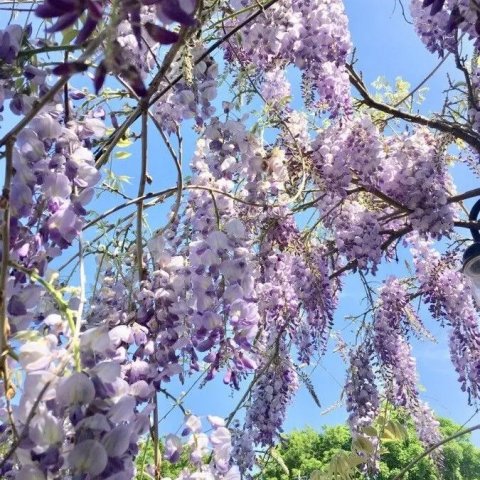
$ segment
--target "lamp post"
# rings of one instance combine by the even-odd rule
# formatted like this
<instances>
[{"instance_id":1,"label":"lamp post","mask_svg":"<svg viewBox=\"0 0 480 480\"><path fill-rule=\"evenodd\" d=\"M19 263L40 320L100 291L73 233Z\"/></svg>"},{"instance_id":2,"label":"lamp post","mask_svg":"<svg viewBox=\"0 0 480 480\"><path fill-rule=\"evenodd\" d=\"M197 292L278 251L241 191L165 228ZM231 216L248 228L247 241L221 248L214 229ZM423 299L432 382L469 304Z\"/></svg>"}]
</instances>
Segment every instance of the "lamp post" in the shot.
<instances>
[{"instance_id":1,"label":"lamp post","mask_svg":"<svg viewBox=\"0 0 480 480\"><path fill-rule=\"evenodd\" d=\"M480 303L480 231L474 228L470 228L471 233L474 243L465 250L463 257L463 263L462 272L467 276L470 281L475 299ZM473 222L477 221L478 216L480 212L480 200L477 201L472 208L469 215L469 220Z\"/></svg>"}]
</instances>

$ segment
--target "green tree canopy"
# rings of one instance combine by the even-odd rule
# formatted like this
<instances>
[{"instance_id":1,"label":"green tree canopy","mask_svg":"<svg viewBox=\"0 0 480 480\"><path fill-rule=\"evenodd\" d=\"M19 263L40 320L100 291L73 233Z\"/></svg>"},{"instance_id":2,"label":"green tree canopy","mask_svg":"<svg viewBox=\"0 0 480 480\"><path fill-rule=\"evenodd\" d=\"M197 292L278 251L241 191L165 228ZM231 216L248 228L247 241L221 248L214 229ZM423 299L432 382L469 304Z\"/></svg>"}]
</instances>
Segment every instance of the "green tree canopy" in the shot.
<instances>
[{"instance_id":1,"label":"green tree canopy","mask_svg":"<svg viewBox=\"0 0 480 480\"><path fill-rule=\"evenodd\" d=\"M333 456L340 451L350 452L351 444L351 437L348 428L343 425L324 427L321 433L309 427L302 430L296 430L283 436L283 440L276 448L272 455L265 457L263 470L258 477L263 480L294 480L298 478L310 478L311 473L317 470L326 470ZM474 446L469 435L465 435L449 442L443 447L444 463L444 468L441 475L428 457L420 461L404 476L404 480L437 480L441 477L445 480L480 480L480 449ZM408 463L423 452L424 448L418 440L412 422L402 418L406 429L406 441L397 441L383 442L381 449L380 471L379 480L393 480ZM447 418L440 418L440 428L444 437L449 437L462 428ZM401 417L400 413L395 415Z\"/></svg>"}]
</instances>

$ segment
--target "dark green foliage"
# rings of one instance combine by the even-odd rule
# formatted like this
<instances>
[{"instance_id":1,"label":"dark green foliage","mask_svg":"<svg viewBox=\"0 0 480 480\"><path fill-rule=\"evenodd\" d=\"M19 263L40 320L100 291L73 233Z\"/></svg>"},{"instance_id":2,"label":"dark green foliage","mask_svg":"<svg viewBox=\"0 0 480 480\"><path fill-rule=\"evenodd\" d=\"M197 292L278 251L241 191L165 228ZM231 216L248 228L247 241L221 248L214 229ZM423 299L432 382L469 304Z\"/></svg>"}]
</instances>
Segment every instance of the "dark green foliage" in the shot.
<instances>
[{"instance_id":1,"label":"dark green foliage","mask_svg":"<svg viewBox=\"0 0 480 480\"><path fill-rule=\"evenodd\" d=\"M148 441L141 443L136 461L137 473L135 480L151 480L155 478L148 473L153 471L154 461L154 452L152 440L148 438ZM173 464L164 459L163 458L163 444L159 443L160 451L161 466L160 471L163 479L168 477L174 479L178 476L181 470L188 466L188 451L183 452L178 463Z\"/></svg>"},{"instance_id":2,"label":"dark green foliage","mask_svg":"<svg viewBox=\"0 0 480 480\"><path fill-rule=\"evenodd\" d=\"M276 450L290 472L288 476L284 468L274 458L270 458L265 461L263 472L258 476L258 480L295 480L299 478L308 479L313 471L326 469L333 455L340 450L350 452L351 441L350 432L346 426L324 427L322 434L317 432L311 428L295 431L285 436L282 442ZM431 460L426 458L419 462L404 476L404 480L480 480L480 450L471 443L469 435L465 435L445 445L443 449L444 455L444 467L441 476ZM407 432L407 439L403 442L398 441L384 442L381 452L380 474L377 480L392 480L411 461L425 450L418 440L412 423L397 412L394 416L405 425ZM440 418L442 436L448 437L460 430L460 426L445 418Z\"/></svg>"}]
</instances>

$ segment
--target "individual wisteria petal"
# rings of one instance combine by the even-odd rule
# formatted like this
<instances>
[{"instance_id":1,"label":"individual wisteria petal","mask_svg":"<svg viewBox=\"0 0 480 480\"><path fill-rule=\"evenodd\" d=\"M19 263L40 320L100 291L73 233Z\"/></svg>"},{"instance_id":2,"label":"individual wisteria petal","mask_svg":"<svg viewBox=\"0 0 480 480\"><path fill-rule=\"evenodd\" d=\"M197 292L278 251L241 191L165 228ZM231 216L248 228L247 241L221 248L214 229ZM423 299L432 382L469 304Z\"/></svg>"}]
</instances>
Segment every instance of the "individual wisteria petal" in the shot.
<instances>
[{"instance_id":1,"label":"individual wisteria petal","mask_svg":"<svg viewBox=\"0 0 480 480\"><path fill-rule=\"evenodd\" d=\"M239 468L236 466L234 466L230 468L230 469L223 477L224 480L241 480L242 477L241 476Z\"/></svg>"},{"instance_id":2,"label":"individual wisteria petal","mask_svg":"<svg viewBox=\"0 0 480 480\"><path fill-rule=\"evenodd\" d=\"M109 457L119 457L124 454L129 447L130 443L130 438L132 431L132 427L129 425L119 425L113 429L105 435L102 439L102 443Z\"/></svg>"},{"instance_id":3,"label":"individual wisteria petal","mask_svg":"<svg viewBox=\"0 0 480 480\"><path fill-rule=\"evenodd\" d=\"M181 441L176 435L168 434L165 440L165 457L169 462L175 463L179 460L182 450L183 446Z\"/></svg>"},{"instance_id":4,"label":"individual wisteria petal","mask_svg":"<svg viewBox=\"0 0 480 480\"><path fill-rule=\"evenodd\" d=\"M428 0L426 1L424 0L424 7L431 5L430 15L434 15L441 11L444 5L445 1L446 0L431 0L433 1Z\"/></svg>"},{"instance_id":5,"label":"individual wisteria petal","mask_svg":"<svg viewBox=\"0 0 480 480\"><path fill-rule=\"evenodd\" d=\"M44 139L57 139L62 133L62 128L57 119L53 118L51 114L39 114L29 123L29 127L36 132L38 137Z\"/></svg>"},{"instance_id":6,"label":"individual wisteria petal","mask_svg":"<svg viewBox=\"0 0 480 480\"><path fill-rule=\"evenodd\" d=\"M60 444L64 436L62 422L49 411L41 411L35 415L31 422L28 434L30 439L39 447L43 447L47 446Z\"/></svg>"},{"instance_id":7,"label":"individual wisteria petal","mask_svg":"<svg viewBox=\"0 0 480 480\"><path fill-rule=\"evenodd\" d=\"M185 423L185 428L182 433L182 435L188 435L191 433L197 433L201 431L201 423L200 418L194 415L190 415L186 418Z\"/></svg>"},{"instance_id":8,"label":"individual wisteria petal","mask_svg":"<svg viewBox=\"0 0 480 480\"><path fill-rule=\"evenodd\" d=\"M63 63L58 65L52 69L52 73L60 76L69 75L86 71L88 69L88 65L82 62L69 62L67 63Z\"/></svg>"},{"instance_id":9,"label":"individual wisteria petal","mask_svg":"<svg viewBox=\"0 0 480 480\"><path fill-rule=\"evenodd\" d=\"M453 32L465 19L461 13L459 8L456 6L452 9L448 22L446 26L446 32L449 34Z\"/></svg>"},{"instance_id":10,"label":"individual wisteria petal","mask_svg":"<svg viewBox=\"0 0 480 480\"><path fill-rule=\"evenodd\" d=\"M230 445L231 439L231 435L229 430L224 427L220 426L215 428L213 433L210 436L210 441L214 447L218 448L222 448L226 445Z\"/></svg>"},{"instance_id":11,"label":"individual wisteria petal","mask_svg":"<svg viewBox=\"0 0 480 480\"><path fill-rule=\"evenodd\" d=\"M71 183L66 175L59 173L50 173L46 178L43 184L43 188L42 189L45 195L49 197L53 197L68 198L72 191Z\"/></svg>"},{"instance_id":12,"label":"individual wisteria petal","mask_svg":"<svg viewBox=\"0 0 480 480\"><path fill-rule=\"evenodd\" d=\"M105 134L107 129L106 128L104 121L98 118L92 117L86 117L83 123L85 128L94 138L98 139L102 138Z\"/></svg>"},{"instance_id":13,"label":"individual wisteria petal","mask_svg":"<svg viewBox=\"0 0 480 480\"><path fill-rule=\"evenodd\" d=\"M43 18L49 18L56 17L62 14L63 11L61 7L53 5L49 2L45 2L44 4L38 5L37 6L35 10L35 13L38 17Z\"/></svg>"},{"instance_id":14,"label":"individual wisteria petal","mask_svg":"<svg viewBox=\"0 0 480 480\"><path fill-rule=\"evenodd\" d=\"M109 410L109 418L113 421L117 423L124 421L126 422L131 421L134 415L134 409L136 405L136 402L133 396L125 395L118 400Z\"/></svg>"},{"instance_id":15,"label":"individual wisteria petal","mask_svg":"<svg viewBox=\"0 0 480 480\"><path fill-rule=\"evenodd\" d=\"M105 80L107 73L107 68L105 64L105 61L101 61L97 67L95 71L93 82L96 94L98 94L100 91L105 81Z\"/></svg>"},{"instance_id":16,"label":"individual wisteria petal","mask_svg":"<svg viewBox=\"0 0 480 480\"><path fill-rule=\"evenodd\" d=\"M69 27L75 23L79 17L78 13L74 11L75 12L69 12L59 16L58 20L50 27L46 30L50 33L58 32L63 30Z\"/></svg>"},{"instance_id":17,"label":"individual wisteria petal","mask_svg":"<svg viewBox=\"0 0 480 480\"><path fill-rule=\"evenodd\" d=\"M214 428L219 427L225 427L225 423L226 423L224 419L220 417L216 416L208 415L207 418L210 423Z\"/></svg>"},{"instance_id":18,"label":"individual wisteria petal","mask_svg":"<svg viewBox=\"0 0 480 480\"><path fill-rule=\"evenodd\" d=\"M51 347L47 341L44 340L40 342L28 342L23 344L19 350L19 360L24 369L28 371L41 370L48 366L53 359Z\"/></svg>"},{"instance_id":19,"label":"individual wisteria petal","mask_svg":"<svg viewBox=\"0 0 480 480\"><path fill-rule=\"evenodd\" d=\"M177 42L180 36L175 32L166 29L151 22L146 22L144 26L147 32L153 40L161 44L172 44Z\"/></svg>"},{"instance_id":20,"label":"individual wisteria petal","mask_svg":"<svg viewBox=\"0 0 480 480\"><path fill-rule=\"evenodd\" d=\"M92 16L90 13L87 17L83 26L80 30L78 34L75 39L75 44L81 44L86 41L95 30L99 22L101 16L99 15ZM90 1L89 4L98 4L99 2Z\"/></svg>"},{"instance_id":21,"label":"individual wisteria petal","mask_svg":"<svg viewBox=\"0 0 480 480\"><path fill-rule=\"evenodd\" d=\"M0 30L0 58L8 64L10 64L14 62L19 52L21 45L22 40L24 33L23 29L20 25L12 24L7 26L5 30Z\"/></svg>"},{"instance_id":22,"label":"individual wisteria petal","mask_svg":"<svg viewBox=\"0 0 480 480\"><path fill-rule=\"evenodd\" d=\"M182 8L185 2L180 3L180 0L160 0L157 7L161 13L163 15L172 21L178 22L182 24L190 26L194 26L196 22L194 17L192 16L193 10L189 12L186 11Z\"/></svg>"},{"instance_id":23,"label":"individual wisteria petal","mask_svg":"<svg viewBox=\"0 0 480 480\"><path fill-rule=\"evenodd\" d=\"M59 403L65 406L71 406L76 404L81 405L87 405L92 402L95 397L95 388L91 379L83 373L74 373L61 382L58 387L58 399Z\"/></svg>"},{"instance_id":24,"label":"individual wisteria petal","mask_svg":"<svg viewBox=\"0 0 480 480\"><path fill-rule=\"evenodd\" d=\"M77 473L82 473L94 477L104 471L108 461L108 455L103 445L99 442L95 440L86 440L74 446L74 448L68 457L68 462L71 468Z\"/></svg>"},{"instance_id":25,"label":"individual wisteria petal","mask_svg":"<svg viewBox=\"0 0 480 480\"><path fill-rule=\"evenodd\" d=\"M120 325L115 327L109 332L109 336L114 346L118 347L122 342L130 344L133 343L133 334L132 330L129 326L125 325Z\"/></svg>"}]
</instances>

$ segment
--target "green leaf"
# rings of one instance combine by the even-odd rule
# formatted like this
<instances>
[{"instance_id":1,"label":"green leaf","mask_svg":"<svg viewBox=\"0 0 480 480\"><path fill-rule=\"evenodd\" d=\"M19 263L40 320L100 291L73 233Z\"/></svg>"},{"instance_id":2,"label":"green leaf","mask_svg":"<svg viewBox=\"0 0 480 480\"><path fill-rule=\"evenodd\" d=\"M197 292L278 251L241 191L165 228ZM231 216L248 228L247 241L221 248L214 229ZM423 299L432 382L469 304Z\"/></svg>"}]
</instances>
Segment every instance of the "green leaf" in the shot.
<instances>
[{"instance_id":1,"label":"green leaf","mask_svg":"<svg viewBox=\"0 0 480 480\"><path fill-rule=\"evenodd\" d=\"M351 467L357 467L357 466L362 464L365 463L365 458L359 455L352 452L349 456L349 457L348 461Z\"/></svg>"},{"instance_id":2,"label":"green leaf","mask_svg":"<svg viewBox=\"0 0 480 480\"><path fill-rule=\"evenodd\" d=\"M321 480L325 478L323 474L318 470L313 470L310 476L310 480Z\"/></svg>"},{"instance_id":3,"label":"green leaf","mask_svg":"<svg viewBox=\"0 0 480 480\"><path fill-rule=\"evenodd\" d=\"M350 452L340 451L335 454L332 458L330 463L329 472L332 474L333 478L349 479L355 470L350 464Z\"/></svg>"},{"instance_id":4,"label":"green leaf","mask_svg":"<svg viewBox=\"0 0 480 480\"><path fill-rule=\"evenodd\" d=\"M117 178L120 183L126 183L130 184L131 183L130 181L131 177L126 175L121 175L117 176Z\"/></svg>"},{"instance_id":5,"label":"green leaf","mask_svg":"<svg viewBox=\"0 0 480 480\"><path fill-rule=\"evenodd\" d=\"M270 451L270 453L271 457L275 460L282 469L286 475L290 475L289 469L288 468L280 454L277 450L274 449Z\"/></svg>"},{"instance_id":6,"label":"green leaf","mask_svg":"<svg viewBox=\"0 0 480 480\"><path fill-rule=\"evenodd\" d=\"M118 151L115 153L115 157L120 160L122 160L128 158L132 155L131 152L123 151Z\"/></svg>"},{"instance_id":7,"label":"green leaf","mask_svg":"<svg viewBox=\"0 0 480 480\"><path fill-rule=\"evenodd\" d=\"M63 32L63 36L61 45L70 45L72 42L76 37L79 31L71 27Z\"/></svg>"},{"instance_id":8,"label":"green leaf","mask_svg":"<svg viewBox=\"0 0 480 480\"><path fill-rule=\"evenodd\" d=\"M393 419L388 421L385 425L383 432L382 439L383 442L396 441L405 441L407 437L407 433L405 427L396 420Z\"/></svg>"},{"instance_id":9,"label":"green leaf","mask_svg":"<svg viewBox=\"0 0 480 480\"><path fill-rule=\"evenodd\" d=\"M132 140L127 136L120 138L117 143L117 146L121 148L126 148L132 145Z\"/></svg>"},{"instance_id":10,"label":"green leaf","mask_svg":"<svg viewBox=\"0 0 480 480\"><path fill-rule=\"evenodd\" d=\"M362 430L365 435L372 437L377 437L378 433L376 428L372 426L365 426Z\"/></svg>"},{"instance_id":11,"label":"green leaf","mask_svg":"<svg viewBox=\"0 0 480 480\"><path fill-rule=\"evenodd\" d=\"M361 436L356 437L352 442L352 450L359 452L364 453L368 455L372 455L375 451L375 446L367 437Z\"/></svg>"}]
</instances>

